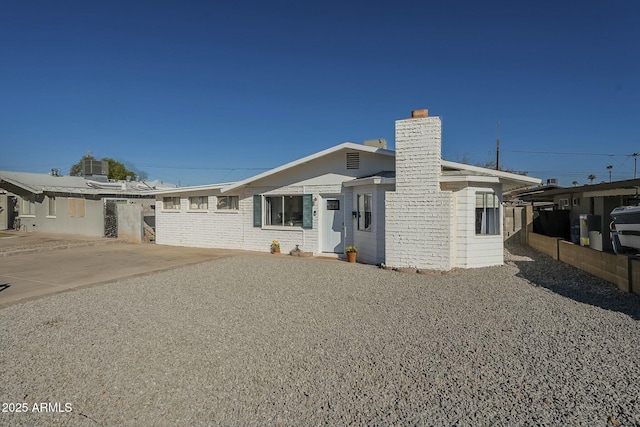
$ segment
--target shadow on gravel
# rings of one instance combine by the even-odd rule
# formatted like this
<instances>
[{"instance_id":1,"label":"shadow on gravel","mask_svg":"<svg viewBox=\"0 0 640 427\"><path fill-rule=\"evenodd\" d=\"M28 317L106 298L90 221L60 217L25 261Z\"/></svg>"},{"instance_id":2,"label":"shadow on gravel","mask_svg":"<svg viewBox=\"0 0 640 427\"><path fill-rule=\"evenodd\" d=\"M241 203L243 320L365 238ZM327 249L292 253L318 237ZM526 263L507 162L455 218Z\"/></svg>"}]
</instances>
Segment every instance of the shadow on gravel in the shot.
<instances>
[{"instance_id":1,"label":"shadow on gravel","mask_svg":"<svg viewBox=\"0 0 640 427\"><path fill-rule=\"evenodd\" d=\"M12 285L8 284L1 284L0 287L0 292L5 290L7 289Z\"/></svg>"},{"instance_id":2,"label":"shadow on gravel","mask_svg":"<svg viewBox=\"0 0 640 427\"><path fill-rule=\"evenodd\" d=\"M621 291L614 285L567 264L556 260L529 247L516 242L507 241L504 246L507 252L506 262L515 265L519 270L518 276L527 280L535 286L543 287L558 294L576 301L625 314L636 320L640 320L640 297L634 294Z\"/></svg>"}]
</instances>

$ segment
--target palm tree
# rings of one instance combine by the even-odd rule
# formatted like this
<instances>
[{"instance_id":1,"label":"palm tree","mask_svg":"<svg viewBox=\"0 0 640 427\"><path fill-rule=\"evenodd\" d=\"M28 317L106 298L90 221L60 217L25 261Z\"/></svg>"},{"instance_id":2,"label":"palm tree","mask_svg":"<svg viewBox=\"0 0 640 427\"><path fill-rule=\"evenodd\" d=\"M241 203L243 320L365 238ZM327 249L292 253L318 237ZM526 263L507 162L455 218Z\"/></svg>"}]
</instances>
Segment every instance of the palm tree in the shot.
<instances>
[{"instance_id":1,"label":"palm tree","mask_svg":"<svg viewBox=\"0 0 640 427\"><path fill-rule=\"evenodd\" d=\"M590 182L591 185L596 178L597 177L593 174L590 174L588 177L588 178Z\"/></svg>"},{"instance_id":2,"label":"palm tree","mask_svg":"<svg viewBox=\"0 0 640 427\"><path fill-rule=\"evenodd\" d=\"M609 178L610 178L609 182L613 181L612 180L612 171L613 165L608 165L607 168L609 171Z\"/></svg>"},{"instance_id":3,"label":"palm tree","mask_svg":"<svg viewBox=\"0 0 640 427\"><path fill-rule=\"evenodd\" d=\"M574 187L578 186L579 184L579 182L574 180L572 183Z\"/></svg>"}]
</instances>

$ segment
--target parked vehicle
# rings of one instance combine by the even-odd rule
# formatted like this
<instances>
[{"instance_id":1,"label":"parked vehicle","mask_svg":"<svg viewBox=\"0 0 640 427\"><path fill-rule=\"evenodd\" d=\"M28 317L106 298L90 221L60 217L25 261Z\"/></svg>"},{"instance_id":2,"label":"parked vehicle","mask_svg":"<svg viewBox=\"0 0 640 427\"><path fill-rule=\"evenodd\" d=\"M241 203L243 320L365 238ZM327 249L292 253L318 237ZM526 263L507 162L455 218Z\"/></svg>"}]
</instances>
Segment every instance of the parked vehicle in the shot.
<instances>
[{"instance_id":1,"label":"parked vehicle","mask_svg":"<svg viewBox=\"0 0 640 427\"><path fill-rule=\"evenodd\" d=\"M636 252L640 251L640 206L622 206L614 209L611 213L613 220L610 226L610 234L613 244L615 253ZM618 240L618 246L616 249L616 237Z\"/></svg>"}]
</instances>

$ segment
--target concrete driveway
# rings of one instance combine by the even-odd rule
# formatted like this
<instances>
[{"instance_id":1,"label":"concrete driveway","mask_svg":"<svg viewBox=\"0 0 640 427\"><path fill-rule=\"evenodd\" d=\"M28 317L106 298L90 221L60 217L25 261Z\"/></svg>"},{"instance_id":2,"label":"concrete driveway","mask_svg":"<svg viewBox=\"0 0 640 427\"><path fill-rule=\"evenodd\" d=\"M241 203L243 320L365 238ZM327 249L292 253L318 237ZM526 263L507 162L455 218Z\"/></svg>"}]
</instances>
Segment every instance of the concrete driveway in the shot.
<instances>
[{"instance_id":1,"label":"concrete driveway","mask_svg":"<svg viewBox=\"0 0 640 427\"><path fill-rule=\"evenodd\" d=\"M179 247L150 244L132 244L112 239L97 238L39 233L1 232L0 236L0 308L39 297L76 288L114 281L128 277L152 273L247 252L241 251Z\"/></svg>"}]
</instances>

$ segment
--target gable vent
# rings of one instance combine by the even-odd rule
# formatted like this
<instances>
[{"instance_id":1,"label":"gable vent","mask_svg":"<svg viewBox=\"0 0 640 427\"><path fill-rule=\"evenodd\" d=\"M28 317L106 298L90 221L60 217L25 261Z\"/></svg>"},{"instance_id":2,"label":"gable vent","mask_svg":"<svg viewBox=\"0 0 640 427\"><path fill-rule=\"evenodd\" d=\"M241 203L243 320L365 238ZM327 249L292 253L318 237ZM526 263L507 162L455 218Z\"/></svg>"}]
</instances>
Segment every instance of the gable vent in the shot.
<instances>
[{"instance_id":1,"label":"gable vent","mask_svg":"<svg viewBox=\"0 0 640 427\"><path fill-rule=\"evenodd\" d=\"M351 153L346 153L346 168L349 169L359 169L360 163L360 153L358 152L355 152Z\"/></svg>"}]
</instances>

